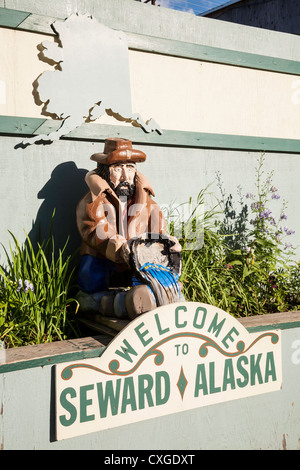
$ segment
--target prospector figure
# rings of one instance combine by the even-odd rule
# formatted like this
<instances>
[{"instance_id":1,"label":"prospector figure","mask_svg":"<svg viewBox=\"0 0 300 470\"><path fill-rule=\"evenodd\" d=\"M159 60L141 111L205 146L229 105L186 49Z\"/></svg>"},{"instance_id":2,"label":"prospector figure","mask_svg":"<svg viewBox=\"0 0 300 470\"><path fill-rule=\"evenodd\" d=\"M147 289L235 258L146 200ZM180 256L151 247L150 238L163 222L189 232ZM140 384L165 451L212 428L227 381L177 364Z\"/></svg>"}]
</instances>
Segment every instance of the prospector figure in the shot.
<instances>
[{"instance_id":1,"label":"prospector figure","mask_svg":"<svg viewBox=\"0 0 300 470\"><path fill-rule=\"evenodd\" d=\"M142 151L132 148L132 141L118 138L112 138L105 141L104 152L93 154L90 159L97 162L97 168L86 175L86 182L90 190L81 200L77 207L77 224L82 239L81 252L81 260L78 276L78 281L81 291L91 296L99 302L99 312L106 316L116 315L118 317L128 316L132 319L138 315L153 309L160 304L169 303L182 299L177 283L181 268L180 245L176 238L167 235L165 219L159 206L152 198L154 194L151 184L136 168L136 163L145 161L146 155ZM122 291L115 290L120 287L127 288ZM178 292L174 295L174 284ZM170 262L174 269L170 272ZM173 295L169 293L173 290Z\"/></svg>"}]
</instances>

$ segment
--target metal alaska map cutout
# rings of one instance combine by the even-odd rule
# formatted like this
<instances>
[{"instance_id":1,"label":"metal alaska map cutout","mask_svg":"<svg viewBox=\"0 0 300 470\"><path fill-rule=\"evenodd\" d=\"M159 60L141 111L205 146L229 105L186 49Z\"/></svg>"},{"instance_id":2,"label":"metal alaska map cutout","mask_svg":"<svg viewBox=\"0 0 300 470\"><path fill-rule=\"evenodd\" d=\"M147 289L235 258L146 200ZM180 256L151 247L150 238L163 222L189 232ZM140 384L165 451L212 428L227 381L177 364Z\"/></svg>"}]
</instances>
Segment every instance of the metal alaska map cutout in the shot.
<instances>
[{"instance_id":1,"label":"metal alaska map cutout","mask_svg":"<svg viewBox=\"0 0 300 470\"><path fill-rule=\"evenodd\" d=\"M22 144L26 145L41 141L47 142L57 140L62 136L66 135L84 123L95 120L108 112L119 119L137 123L147 132L156 131L161 135L162 131L159 126L152 118L146 121L137 113L132 112L128 47L127 39L125 33L111 29L100 23L90 15L73 14L64 21L57 21L53 23L52 28L58 34L57 42L46 41L42 43L44 60L56 66L54 71L45 71L37 80L37 91L41 102L45 104L45 109L48 115L53 115L58 119L62 120L61 126L56 130L47 134L41 134L24 140Z\"/></svg>"},{"instance_id":2,"label":"metal alaska map cutout","mask_svg":"<svg viewBox=\"0 0 300 470\"><path fill-rule=\"evenodd\" d=\"M141 315L129 323L111 342L100 357L56 365L56 438L59 440L185 411L232 400L239 399L280 390L282 385L281 330L249 333L239 321L223 310L207 304L190 302L179 302L157 308Z\"/></svg>"}]
</instances>

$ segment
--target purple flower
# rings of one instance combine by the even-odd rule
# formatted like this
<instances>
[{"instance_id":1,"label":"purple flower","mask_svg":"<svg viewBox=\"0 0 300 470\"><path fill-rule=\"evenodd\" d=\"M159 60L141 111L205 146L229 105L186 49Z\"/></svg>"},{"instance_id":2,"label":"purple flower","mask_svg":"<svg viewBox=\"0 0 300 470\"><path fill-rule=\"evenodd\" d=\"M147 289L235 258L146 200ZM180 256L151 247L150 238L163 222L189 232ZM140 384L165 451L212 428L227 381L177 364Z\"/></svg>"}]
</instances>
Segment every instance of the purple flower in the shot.
<instances>
[{"instance_id":1,"label":"purple flower","mask_svg":"<svg viewBox=\"0 0 300 470\"><path fill-rule=\"evenodd\" d=\"M276 194L278 193L273 193L271 197L273 199L280 199L280 195Z\"/></svg>"},{"instance_id":2,"label":"purple flower","mask_svg":"<svg viewBox=\"0 0 300 470\"><path fill-rule=\"evenodd\" d=\"M265 210L259 213L259 215L260 219L267 218L270 216L271 212L271 210L269 209L265 209Z\"/></svg>"},{"instance_id":3,"label":"purple flower","mask_svg":"<svg viewBox=\"0 0 300 470\"><path fill-rule=\"evenodd\" d=\"M255 202L250 205L252 206L250 206L252 211L257 210L259 210L259 203L257 202Z\"/></svg>"},{"instance_id":4,"label":"purple flower","mask_svg":"<svg viewBox=\"0 0 300 470\"><path fill-rule=\"evenodd\" d=\"M287 217L283 212L280 216L280 220L288 219L287 218Z\"/></svg>"},{"instance_id":5,"label":"purple flower","mask_svg":"<svg viewBox=\"0 0 300 470\"><path fill-rule=\"evenodd\" d=\"M273 185L270 189L271 193L272 191L273 193L278 191L279 190L275 187Z\"/></svg>"},{"instance_id":6,"label":"purple flower","mask_svg":"<svg viewBox=\"0 0 300 470\"><path fill-rule=\"evenodd\" d=\"M287 236L288 235L291 235L295 233L295 231L290 229L286 231Z\"/></svg>"},{"instance_id":7,"label":"purple flower","mask_svg":"<svg viewBox=\"0 0 300 470\"><path fill-rule=\"evenodd\" d=\"M24 292L25 293L27 293L29 289L33 292L34 290L33 284L31 283L29 282L31 281L25 280L24 285L25 285Z\"/></svg>"},{"instance_id":8,"label":"purple flower","mask_svg":"<svg viewBox=\"0 0 300 470\"><path fill-rule=\"evenodd\" d=\"M24 293L27 293L28 291L29 290L34 291L34 287L32 283L28 280L25 280L24 283ZM23 283L21 279L19 279L17 288L17 292L20 292L23 286Z\"/></svg>"},{"instance_id":9,"label":"purple flower","mask_svg":"<svg viewBox=\"0 0 300 470\"><path fill-rule=\"evenodd\" d=\"M251 193L247 193L246 195L246 199L247 198L253 199L254 197L255 196Z\"/></svg>"}]
</instances>

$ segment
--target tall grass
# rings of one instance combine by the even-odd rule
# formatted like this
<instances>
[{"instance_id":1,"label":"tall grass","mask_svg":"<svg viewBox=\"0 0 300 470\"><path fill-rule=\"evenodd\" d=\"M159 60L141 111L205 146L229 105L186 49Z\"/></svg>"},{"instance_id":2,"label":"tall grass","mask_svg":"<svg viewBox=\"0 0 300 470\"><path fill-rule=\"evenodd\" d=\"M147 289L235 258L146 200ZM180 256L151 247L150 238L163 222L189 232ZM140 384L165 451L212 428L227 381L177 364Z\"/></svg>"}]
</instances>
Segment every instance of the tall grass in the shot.
<instances>
[{"instance_id":1,"label":"tall grass","mask_svg":"<svg viewBox=\"0 0 300 470\"><path fill-rule=\"evenodd\" d=\"M257 184L257 195L248 193L245 197L249 203L241 202L241 212L234 211L234 201L222 194L223 201L213 204L211 209L206 208L212 203L208 188L200 192L194 205L191 200L171 210L168 217L169 232L179 238L182 245L183 268L181 278L184 296L187 301L201 302L216 306L238 317L300 309L300 263L292 260L292 246L289 240L294 231L286 227L286 212L287 202L283 202L279 217L275 220L269 205L271 199L276 202L281 197L272 183L272 173L264 177L264 156L260 156L256 170ZM66 253L67 244L55 254L54 241L50 233L48 240L41 243L34 248L28 235L24 244L20 245L12 233L13 245L6 254L6 266L0 266L0 341L4 341L7 347L11 347L55 341L79 335L76 325L77 302L70 293L76 282L74 270L71 266L72 257Z\"/></svg>"},{"instance_id":2,"label":"tall grass","mask_svg":"<svg viewBox=\"0 0 300 470\"><path fill-rule=\"evenodd\" d=\"M37 245L37 249L34 248L29 237L26 237L26 242L21 246L11 232L13 243L6 255L6 267L0 266L0 340L5 342L6 347L11 347L49 342L65 339L70 335L77 336L74 319L77 308L77 301L71 297L69 293L74 280L74 270L70 269L71 256L66 254L66 244L55 256L54 241L51 236L47 241Z\"/></svg>"},{"instance_id":3,"label":"tall grass","mask_svg":"<svg viewBox=\"0 0 300 470\"><path fill-rule=\"evenodd\" d=\"M205 198L209 195L204 191L200 192L196 205L186 223L181 222L179 228L174 228L174 224L169 220L170 229L173 234L181 236L183 267L181 278L184 295L187 301L202 302L217 306L237 317L300 309L300 263L293 260L292 246L288 238L294 232L285 226L286 220L285 211L287 204L284 200L278 220L275 220L269 205L271 199L276 202L280 197L278 191L272 184L272 172L264 180L263 173L264 155L258 159L256 171L257 183L257 196L248 193L246 197L251 205L243 204L240 214L233 210L229 211L232 217L228 225L219 214L229 213L228 208L232 209L233 202L229 197L223 205L221 201L211 210L205 210L206 204ZM197 240L196 227L202 232L203 240L202 247L189 243L193 235ZM247 220L248 213L251 220ZM187 230L181 230L186 226Z\"/></svg>"}]
</instances>

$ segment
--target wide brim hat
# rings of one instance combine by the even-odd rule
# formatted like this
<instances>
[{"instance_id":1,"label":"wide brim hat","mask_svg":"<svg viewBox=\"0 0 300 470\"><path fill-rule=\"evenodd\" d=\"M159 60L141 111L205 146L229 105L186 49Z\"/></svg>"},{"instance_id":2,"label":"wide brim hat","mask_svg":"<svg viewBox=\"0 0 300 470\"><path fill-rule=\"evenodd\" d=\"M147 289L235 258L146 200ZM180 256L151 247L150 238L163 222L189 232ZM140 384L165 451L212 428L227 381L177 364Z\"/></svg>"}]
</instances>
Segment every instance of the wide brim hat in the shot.
<instances>
[{"instance_id":1,"label":"wide brim hat","mask_svg":"<svg viewBox=\"0 0 300 470\"><path fill-rule=\"evenodd\" d=\"M96 153L91 156L91 160L107 165L109 165L117 163L142 162L146 160L146 154L139 150L132 148L132 143L130 140L118 138L109 138L105 140L104 153Z\"/></svg>"}]
</instances>

